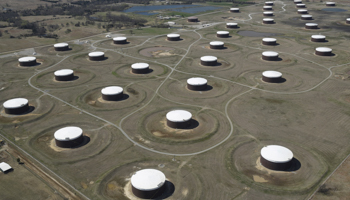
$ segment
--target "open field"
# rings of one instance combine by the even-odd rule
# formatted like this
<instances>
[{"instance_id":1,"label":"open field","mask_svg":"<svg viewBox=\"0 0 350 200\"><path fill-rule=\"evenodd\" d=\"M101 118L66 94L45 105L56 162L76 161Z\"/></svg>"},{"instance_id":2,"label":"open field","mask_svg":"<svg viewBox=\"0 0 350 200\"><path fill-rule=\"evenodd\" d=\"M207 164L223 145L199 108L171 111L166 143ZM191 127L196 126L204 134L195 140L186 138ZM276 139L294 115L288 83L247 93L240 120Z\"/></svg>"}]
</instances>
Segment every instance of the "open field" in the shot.
<instances>
[{"instance_id":1,"label":"open field","mask_svg":"<svg viewBox=\"0 0 350 200\"><path fill-rule=\"evenodd\" d=\"M131 192L130 177L138 170L148 168L160 169L167 178L167 190L159 199L183 200L204 199L267 199L271 200L330 199L346 199L350 191L347 186L349 158L337 168L350 153L349 141L350 117L350 53L349 49L350 26L344 22L350 11L329 13L322 10L326 4L318 2L306 2L307 9L321 29L309 30L304 28L305 20L301 20L292 1L275 1L274 10L275 24L263 24L262 3L240 8L240 13L230 13L225 10L197 16L201 22L191 23L179 18L175 23L187 25L180 29L145 28L112 32L110 37L127 36L127 44L116 44L104 34L69 42L70 50L56 53L52 45L21 50L8 54L2 54L0 64L0 102L17 97L28 98L31 111L22 115L8 115L1 106L0 115L1 135L16 148L17 154L26 158L26 152L32 156L26 162L35 160L32 174L4 152L0 150L0 158L15 167L15 171L0 176L23 190L23 194L40 199L138 199ZM290 171L272 171L259 163L261 147L273 144L285 146L293 152L296 163ZM55 145L54 131L66 126L80 126L83 130L84 142L77 148L61 148ZM174 129L167 126L165 115L173 109L182 109L192 112L192 127L185 129ZM106 101L102 99L101 88L115 85L124 88L123 98L118 101ZM208 88L203 91L188 90L186 80L192 77L202 77L208 80ZM262 82L261 73L267 70L276 70L283 74L284 81L277 83ZM65 82L56 81L53 73L60 69L74 69L74 80ZM20 67L17 58L31 55L34 50L39 63L31 67ZM151 70L144 74L136 74L131 71L131 64L147 62ZM210 55L218 57L218 63L214 66L203 66L199 58ZM279 53L278 61L267 61L260 58L263 51L275 51ZM332 47L332 56L315 56L315 47ZM1 181L0 190L10 199L19 199L13 190L7 190L7 183ZM89 61L88 52L103 51L106 58L101 61ZM311 42L310 37L316 33L327 36L327 41L320 43ZM260 43L263 37L277 38L277 45L267 46ZM224 41L224 49L209 49L210 41ZM165 36L169 33L181 34L179 41L168 41ZM41 168L56 182L40 180ZM216 31L229 31L229 38L217 38ZM226 28L226 22L237 22L240 28L230 29ZM24 187L28 181L38 184L33 190ZM56 187L63 188L61 193L55 193ZM19 176L24 180L16 182ZM337 7L343 7L339 1Z\"/></svg>"}]
</instances>

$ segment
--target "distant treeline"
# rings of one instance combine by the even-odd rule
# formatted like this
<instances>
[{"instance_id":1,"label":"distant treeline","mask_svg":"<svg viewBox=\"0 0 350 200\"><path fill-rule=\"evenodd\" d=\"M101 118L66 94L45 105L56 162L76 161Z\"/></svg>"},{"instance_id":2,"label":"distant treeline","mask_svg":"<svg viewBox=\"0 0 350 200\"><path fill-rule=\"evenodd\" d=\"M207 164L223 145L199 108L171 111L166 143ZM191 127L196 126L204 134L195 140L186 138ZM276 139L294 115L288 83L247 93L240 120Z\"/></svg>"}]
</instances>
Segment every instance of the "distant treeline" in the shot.
<instances>
[{"instance_id":1,"label":"distant treeline","mask_svg":"<svg viewBox=\"0 0 350 200\"><path fill-rule=\"evenodd\" d=\"M231 2L233 4L256 4L256 2L251 1L249 2L245 0L208 0L211 2L219 3L223 2L228 3L226 2ZM199 3L204 3L209 1L207 0L184 0L186 1L181 1L186 4Z\"/></svg>"}]
</instances>

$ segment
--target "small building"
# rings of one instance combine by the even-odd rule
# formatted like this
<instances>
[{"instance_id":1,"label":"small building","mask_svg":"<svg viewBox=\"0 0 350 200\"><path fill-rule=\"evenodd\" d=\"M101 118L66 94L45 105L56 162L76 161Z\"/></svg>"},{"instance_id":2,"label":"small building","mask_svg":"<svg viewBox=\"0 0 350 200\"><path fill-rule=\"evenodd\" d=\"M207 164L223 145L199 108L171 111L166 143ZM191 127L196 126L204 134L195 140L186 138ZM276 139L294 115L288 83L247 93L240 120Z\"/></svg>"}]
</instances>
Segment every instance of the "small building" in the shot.
<instances>
[{"instance_id":1,"label":"small building","mask_svg":"<svg viewBox=\"0 0 350 200\"><path fill-rule=\"evenodd\" d=\"M18 59L20 67L21 66L33 66L37 64L36 59L36 57L29 56L27 57L23 57Z\"/></svg>"},{"instance_id":2,"label":"small building","mask_svg":"<svg viewBox=\"0 0 350 200\"><path fill-rule=\"evenodd\" d=\"M238 28L238 24L236 23L226 23L226 28Z\"/></svg>"},{"instance_id":3,"label":"small building","mask_svg":"<svg viewBox=\"0 0 350 200\"><path fill-rule=\"evenodd\" d=\"M312 20L313 19L312 15L301 15L301 19L304 20Z\"/></svg>"},{"instance_id":4,"label":"small building","mask_svg":"<svg viewBox=\"0 0 350 200\"><path fill-rule=\"evenodd\" d=\"M210 49L223 49L224 47L224 42L218 41L213 41L211 42L210 43Z\"/></svg>"},{"instance_id":5,"label":"small building","mask_svg":"<svg viewBox=\"0 0 350 200\"><path fill-rule=\"evenodd\" d=\"M326 40L326 36L322 35L312 35L311 37L311 41L314 42L325 42Z\"/></svg>"},{"instance_id":6,"label":"small building","mask_svg":"<svg viewBox=\"0 0 350 200\"><path fill-rule=\"evenodd\" d=\"M213 56L203 56L199 59L201 60L201 65L206 66L214 66L218 64L217 61L217 57Z\"/></svg>"},{"instance_id":7,"label":"small building","mask_svg":"<svg viewBox=\"0 0 350 200\"><path fill-rule=\"evenodd\" d=\"M177 22L170 21L166 23L170 26L172 26L176 24L176 23Z\"/></svg>"},{"instance_id":8,"label":"small building","mask_svg":"<svg viewBox=\"0 0 350 200\"><path fill-rule=\"evenodd\" d=\"M308 14L308 10L306 9L299 9L297 10L298 14Z\"/></svg>"},{"instance_id":9,"label":"small building","mask_svg":"<svg viewBox=\"0 0 350 200\"><path fill-rule=\"evenodd\" d=\"M316 23L306 23L305 26L306 29L318 29L318 24Z\"/></svg>"},{"instance_id":10,"label":"small building","mask_svg":"<svg viewBox=\"0 0 350 200\"><path fill-rule=\"evenodd\" d=\"M265 45L276 45L277 44L276 41L278 41L274 38L263 38L262 40L262 44Z\"/></svg>"},{"instance_id":11,"label":"small building","mask_svg":"<svg viewBox=\"0 0 350 200\"><path fill-rule=\"evenodd\" d=\"M10 114L17 115L22 114L28 111L29 110L29 106L28 102L29 102L27 99L23 98L13 98L15 99L11 99L4 102L3 105L4 109L6 114Z\"/></svg>"},{"instance_id":12,"label":"small building","mask_svg":"<svg viewBox=\"0 0 350 200\"><path fill-rule=\"evenodd\" d=\"M131 182L132 191L135 196L139 198L146 199L152 199L156 198L161 195L164 191L166 187L165 182L166 182L166 178L164 174L160 171L155 169L144 169L138 171L133 174L130 180Z\"/></svg>"},{"instance_id":13,"label":"small building","mask_svg":"<svg viewBox=\"0 0 350 200\"><path fill-rule=\"evenodd\" d=\"M225 38L229 37L229 32L227 31L217 31L217 37L221 38Z\"/></svg>"},{"instance_id":14,"label":"small building","mask_svg":"<svg viewBox=\"0 0 350 200\"><path fill-rule=\"evenodd\" d=\"M296 4L296 7L299 8L306 8L306 5L304 4Z\"/></svg>"},{"instance_id":15,"label":"small building","mask_svg":"<svg viewBox=\"0 0 350 200\"><path fill-rule=\"evenodd\" d=\"M188 17L187 20L189 22L198 22L198 17L193 17L195 16L191 17Z\"/></svg>"},{"instance_id":16,"label":"small building","mask_svg":"<svg viewBox=\"0 0 350 200\"><path fill-rule=\"evenodd\" d=\"M281 73L277 71L264 71L262 74L262 79L264 82L273 83L278 83L282 82L282 73Z\"/></svg>"},{"instance_id":17,"label":"small building","mask_svg":"<svg viewBox=\"0 0 350 200\"><path fill-rule=\"evenodd\" d=\"M184 129L190 127L191 125L192 114L189 112L185 110L175 110L168 112L166 115L167 122L167 126L177 129Z\"/></svg>"},{"instance_id":18,"label":"small building","mask_svg":"<svg viewBox=\"0 0 350 200\"><path fill-rule=\"evenodd\" d=\"M327 47L319 47L315 49L315 54L321 56L331 56L332 54L332 49Z\"/></svg>"},{"instance_id":19,"label":"small building","mask_svg":"<svg viewBox=\"0 0 350 200\"><path fill-rule=\"evenodd\" d=\"M74 71L70 69L60 69L62 70L58 70L54 72L55 80L58 81L70 81L74 79Z\"/></svg>"},{"instance_id":20,"label":"small building","mask_svg":"<svg viewBox=\"0 0 350 200\"><path fill-rule=\"evenodd\" d=\"M58 43L54 45L55 52L56 51L65 51L69 50L69 46L68 43Z\"/></svg>"},{"instance_id":21,"label":"small building","mask_svg":"<svg viewBox=\"0 0 350 200\"><path fill-rule=\"evenodd\" d=\"M272 6L263 6L263 10L268 11L273 10Z\"/></svg>"},{"instance_id":22,"label":"small building","mask_svg":"<svg viewBox=\"0 0 350 200\"><path fill-rule=\"evenodd\" d=\"M131 65L132 71L133 73L138 74L145 74L149 72L149 64L147 63L135 63Z\"/></svg>"},{"instance_id":23,"label":"small building","mask_svg":"<svg viewBox=\"0 0 350 200\"><path fill-rule=\"evenodd\" d=\"M113 39L113 43L116 44L127 44L127 38L125 37L114 37Z\"/></svg>"},{"instance_id":24,"label":"small building","mask_svg":"<svg viewBox=\"0 0 350 200\"><path fill-rule=\"evenodd\" d=\"M275 24L274 19L270 18L264 18L263 20L263 24L274 24L274 22Z\"/></svg>"},{"instance_id":25,"label":"small building","mask_svg":"<svg viewBox=\"0 0 350 200\"><path fill-rule=\"evenodd\" d=\"M207 80L205 78L195 77L193 78L189 78L187 81L187 88L190 90L199 91L203 91L207 89Z\"/></svg>"},{"instance_id":26,"label":"small building","mask_svg":"<svg viewBox=\"0 0 350 200\"><path fill-rule=\"evenodd\" d=\"M180 34L168 34L167 36L167 40L170 41L179 41L180 39Z\"/></svg>"},{"instance_id":27,"label":"small building","mask_svg":"<svg viewBox=\"0 0 350 200\"><path fill-rule=\"evenodd\" d=\"M285 147L278 145L269 145L262 148L260 153L261 157L260 158L260 163L265 167L272 170L283 171L290 169L292 165L293 154L292 151Z\"/></svg>"},{"instance_id":28,"label":"small building","mask_svg":"<svg viewBox=\"0 0 350 200\"><path fill-rule=\"evenodd\" d=\"M81 128L74 126L68 126L57 130L54 134L54 136L56 144L58 147L67 148L71 148L76 147L82 144L83 140L84 140L83 135L83 131Z\"/></svg>"},{"instance_id":29,"label":"small building","mask_svg":"<svg viewBox=\"0 0 350 200\"><path fill-rule=\"evenodd\" d=\"M108 86L110 87L106 87L101 90L102 98L103 100L108 101L115 101L122 100L123 98L123 88L118 86Z\"/></svg>"},{"instance_id":30,"label":"small building","mask_svg":"<svg viewBox=\"0 0 350 200\"><path fill-rule=\"evenodd\" d=\"M8 164L4 162L1 162L0 165L0 170L5 174L11 171L13 171L13 168Z\"/></svg>"},{"instance_id":31,"label":"small building","mask_svg":"<svg viewBox=\"0 0 350 200\"><path fill-rule=\"evenodd\" d=\"M263 16L274 16L274 13L270 11L265 11L267 12L263 12Z\"/></svg>"},{"instance_id":32,"label":"small building","mask_svg":"<svg viewBox=\"0 0 350 200\"><path fill-rule=\"evenodd\" d=\"M262 53L262 59L264 60L271 61L275 61L279 59L279 54L277 52L271 51L266 51Z\"/></svg>"},{"instance_id":33,"label":"small building","mask_svg":"<svg viewBox=\"0 0 350 200\"><path fill-rule=\"evenodd\" d=\"M92 52L88 54L90 60L93 61L100 61L105 59L105 55L104 52Z\"/></svg>"},{"instance_id":34,"label":"small building","mask_svg":"<svg viewBox=\"0 0 350 200\"><path fill-rule=\"evenodd\" d=\"M238 8L230 8L230 12L233 13L239 13L240 11L240 9Z\"/></svg>"}]
</instances>

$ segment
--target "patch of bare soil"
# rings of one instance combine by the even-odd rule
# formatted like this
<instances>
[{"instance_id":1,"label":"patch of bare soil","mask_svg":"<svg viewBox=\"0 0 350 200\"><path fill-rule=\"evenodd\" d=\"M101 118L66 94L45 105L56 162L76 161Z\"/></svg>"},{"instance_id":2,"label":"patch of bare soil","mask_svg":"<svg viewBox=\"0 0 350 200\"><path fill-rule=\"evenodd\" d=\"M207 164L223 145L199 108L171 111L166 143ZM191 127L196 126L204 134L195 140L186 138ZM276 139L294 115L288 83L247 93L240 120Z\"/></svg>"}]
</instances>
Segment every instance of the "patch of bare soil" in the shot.
<instances>
[{"instance_id":1,"label":"patch of bare soil","mask_svg":"<svg viewBox=\"0 0 350 200\"><path fill-rule=\"evenodd\" d=\"M139 53L144 56L149 57L161 57L177 55L174 52L175 49L174 48L166 47L150 47L152 48L147 48L140 51Z\"/></svg>"}]
</instances>

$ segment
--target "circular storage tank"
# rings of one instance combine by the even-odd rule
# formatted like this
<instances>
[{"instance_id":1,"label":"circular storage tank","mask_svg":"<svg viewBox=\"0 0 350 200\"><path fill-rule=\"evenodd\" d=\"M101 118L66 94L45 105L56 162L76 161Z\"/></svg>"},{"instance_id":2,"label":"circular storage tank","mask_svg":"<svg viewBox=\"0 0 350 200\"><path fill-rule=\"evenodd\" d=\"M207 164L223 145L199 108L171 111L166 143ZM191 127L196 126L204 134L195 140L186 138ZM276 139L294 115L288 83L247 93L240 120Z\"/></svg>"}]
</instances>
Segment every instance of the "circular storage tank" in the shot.
<instances>
[{"instance_id":1,"label":"circular storage tank","mask_svg":"<svg viewBox=\"0 0 350 200\"><path fill-rule=\"evenodd\" d=\"M224 42L218 41L213 41L211 42L210 43L210 49L223 49L224 47Z\"/></svg>"},{"instance_id":2,"label":"circular storage tank","mask_svg":"<svg viewBox=\"0 0 350 200\"><path fill-rule=\"evenodd\" d=\"M127 44L127 38L125 37L114 37L113 39L113 43L116 44Z\"/></svg>"},{"instance_id":3,"label":"circular storage tank","mask_svg":"<svg viewBox=\"0 0 350 200\"><path fill-rule=\"evenodd\" d=\"M180 40L180 34L168 34L167 36L167 40L170 41L176 41Z\"/></svg>"},{"instance_id":4,"label":"circular storage tank","mask_svg":"<svg viewBox=\"0 0 350 200\"><path fill-rule=\"evenodd\" d=\"M316 23L306 23L305 26L306 29L318 29L318 24Z\"/></svg>"},{"instance_id":5,"label":"circular storage tank","mask_svg":"<svg viewBox=\"0 0 350 200\"><path fill-rule=\"evenodd\" d=\"M198 22L198 17L189 17L187 18L188 22Z\"/></svg>"},{"instance_id":6,"label":"circular storage tank","mask_svg":"<svg viewBox=\"0 0 350 200\"><path fill-rule=\"evenodd\" d=\"M191 126L191 122L192 114L189 112L185 110L175 110L171 111L166 114L167 124L169 127L174 128L178 128L182 129L183 128L189 128L187 127Z\"/></svg>"},{"instance_id":7,"label":"circular storage tank","mask_svg":"<svg viewBox=\"0 0 350 200\"><path fill-rule=\"evenodd\" d=\"M316 42L325 42L326 40L326 36L322 35L312 35L311 37L311 41Z\"/></svg>"},{"instance_id":8,"label":"circular storage tank","mask_svg":"<svg viewBox=\"0 0 350 200\"><path fill-rule=\"evenodd\" d=\"M134 195L140 198L147 199L153 199L163 193L165 189L165 184L166 178L164 174L160 171L155 169L145 169L137 171L135 174L132 175L131 180L132 191Z\"/></svg>"},{"instance_id":9,"label":"circular storage tank","mask_svg":"<svg viewBox=\"0 0 350 200\"><path fill-rule=\"evenodd\" d=\"M226 23L226 28L238 28L238 24L236 23Z\"/></svg>"},{"instance_id":10,"label":"circular storage tank","mask_svg":"<svg viewBox=\"0 0 350 200\"><path fill-rule=\"evenodd\" d=\"M296 7L299 8L306 8L305 4L296 4Z\"/></svg>"},{"instance_id":11,"label":"circular storage tank","mask_svg":"<svg viewBox=\"0 0 350 200\"><path fill-rule=\"evenodd\" d=\"M88 54L90 60L93 61L100 61L105 59L104 52L92 52Z\"/></svg>"},{"instance_id":12,"label":"circular storage tank","mask_svg":"<svg viewBox=\"0 0 350 200\"><path fill-rule=\"evenodd\" d=\"M308 10L304 9L299 9L297 10L298 14L308 14Z\"/></svg>"},{"instance_id":13,"label":"circular storage tank","mask_svg":"<svg viewBox=\"0 0 350 200\"><path fill-rule=\"evenodd\" d=\"M282 80L282 73L281 73L277 71L264 71L262 74L262 80L266 82L273 83L280 83Z\"/></svg>"},{"instance_id":14,"label":"circular storage tank","mask_svg":"<svg viewBox=\"0 0 350 200\"><path fill-rule=\"evenodd\" d=\"M294 0L294 3L297 4L301 4L302 2L302 0Z\"/></svg>"},{"instance_id":15,"label":"circular storage tank","mask_svg":"<svg viewBox=\"0 0 350 200\"><path fill-rule=\"evenodd\" d=\"M24 98L13 98L15 99L11 99L4 102L3 105L4 109L6 114L22 114L29 110L29 107L28 100Z\"/></svg>"},{"instance_id":16,"label":"circular storage tank","mask_svg":"<svg viewBox=\"0 0 350 200\"><path fill-rule=\"evenodd\" d=\"M267 45L276 45L277 44L276 41L278 41L274 38L263 38L262 40L262 44Z\"/></svg>"},{"instance_id":17,"label":"circular storage tank","mask_svg":"<svg viewBox=\"0 0 350 200\"><path fill-rule=\"evenodd\" d=\"M274 13L270 11L266 11L268 12L263 12L263 16L274 16Z\"/></svg>"},{"instance_id":18,"label":"circular storage tank","mask_svg":"<svg viewBox=\"0 0 350 200\"><path fill-rule=\"evenodd\" d=\"M229 37L229 32L227 31L217 31L217 37L221 38L225 38Z\"/></svg>"},{"instance_id":19,"label":"circular storage tank","mask_svg":"<svg viewBox=\"0 0 350 200\"><path fill-rule=\"evenodd\" d=\"M350 18L347 18L346 21L347 24L350 24Z\"/></svg>"},{"instance_id":20,"label":"circular storage tank","mask_svg":"<svg viewBox=\"0 0 350 200\"><path fill-rule=\"evenodd\" d=\"M284 170L288 170L291 166L292 165L293 153L288 148L278 145L269 145L262 148L260 154L261 155L260 160L261 164L265 167L272 170L277 170L281 171Z\"/></svg>"},{"instance_id":21,"label":"circular storage tank","mask_svg":"<svg viewBox=\"0 0 350 200\"><path fill-rule=\"evenodd\" d=\"M84 139L83 136L83 131L81 128L73 126L67 126L69 127L65 127L58 130L54 133L54 136L56 144L59 147L66 148L70 148L78 146L82 143Z\"/></svg>"},{"instance_id":22,"label":"circular storage tank","mask_svg":"<svg viewBox=\"0 0 350 200\"><path fill-rule=\"evenodd\" d=\"M147 63L135 63L131 65L132 71L133 73L138 74L144 74L149 72L149 64Z\"/></svg>"},{"instance_id":23,"label":"circular storage tank","mask_svg":"<svg viewBox=\"0 0 350 200\"><path fill-rule=\"evenodd\" d=\"M337 4L334 2L326 2L326 6L335 6Z\"/></svg>"},{"instance_id":24,"label":"circular storage tank","mask_svg":"<svg viewBox=\"0 0 350 200\"><path fill-rule=\"evenodd\" d=\"M327 47L319 47L315 49L315 54L321 56L331 56L332 54L332 49Z\"/></svg>"},{"instance_id":25,"label":"circular storage tank","mask_svg":"<svg viewBox=\"0 0 350 200\"><path fill-rule=\"evenodd\" d=\"M18 59L20 67L21 66L33 66L37 64L36 59L36 57L35 57L29 56L31 57L23 57Z\"/></svg>"},{"instance_id":26,"label":"circular storage tank","mask_svg":"<svg viewBox=\"0 0 350 200\"><path fill-rule=\"evenodd\" d=\"M230 8L230 12L236 13L240 12L240 9L238 8Z\"/></svg>"},{"instance_id":27,"label":"circular storage tank","mask_svg":"<svg viewBox=\"0 0 350 200\"><path fill-rule=\"evenodd\" d=\"M279 59L278 53L273 51L266 51L262 53L262 59L264 60L271 61L275 61Z\"/></svg>"},{"instance_id":28,"label":"circular storage tank","mask_svg":"<svg viewBox=\"0 0 350 200\"><path fill-rule=\"evenodd\" d=\"M312 20L313 19L312 15L301 15L301 19L304 20Z\"/></svg>"},{"instance_id":29,"label":"circular storage tank","mask_svg":"<svg viewBox=\"0 0 350 200\"><path fill-rule=\"evenodd\" d=\"M201 62L202 65L207 66L213 66L217 65L217 57L213 56L204 56L200 58Z\"/></svg>"},{"instance_id":30,"label":"circular storage tank","mask_svg":"<svg viewBox=\"0 0 350 200\"><path fill-rule=\"evenodd\" d=\"M64 51L69 50L69 46L68 43L58 43L54 45L55 52L56 51Z\"/></svg>"},{"instance_id":31,"label":"circular storage tank","mask_svg":"<svg viewBox=\"0 0 350 200\"><path fill-rule=\"evenodd\" d=\"M198 91L203 91L207 89L207 80L205 78L193 77L195 78L191 78L187 80L187 88L191 90Z\"/></svg>"},{"instance_id":32,"label":"circular storage tank","mask_svg":"<svg viewBox=\"0 0 350 200\"><path fill-rule=\"evenodd\" d=\"M272 6L263 6L263 10L272 10Z\"/></svg>"},{"instance_id":33,"label":"circular storage tank","mask_svg":"<svg viewBox=\"0 0 350 200\"><path fill-rule=\"evenodd\" d=\"M264 5L269 6L273 6L274 4L274 2L270 1L264 3L266 4Z\"/></svg>"},{"instance_id":34,"label":"circular storage tank","mask_svg":"<svg viewBox=\"0 0 350 200\"><path fill-rule=\"evenodd\" d=\"M274 19L270 18L264 18L263 20L263 24L274 24Z\"/></svg>"},{"instance_id":35,"label":"circular storage tank","mask_svg":"<svg viewBox=\"0 0 350 200\"><path fill-rule=\"evenodd\" d=\"M60 69L62 70L58 70L54 72L55 80L58 81L70 81L74 79L74 71L70 69Z\"/></svg>"},{"instance_id":36,"label":"circular storage tank","mask_svg":"<svg viewBox=\"0 0 350 200\"><path fill-rule=\"evenodd\" d=\"M108 101L114 101L121 100L123 97L123 88L118 86L108 86L110 87L106 87L101 90L102 95L102 99Z\"/></svg>"}]
</instances>

